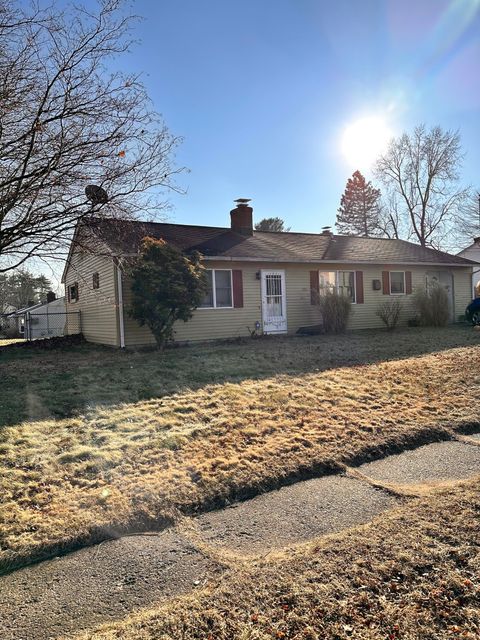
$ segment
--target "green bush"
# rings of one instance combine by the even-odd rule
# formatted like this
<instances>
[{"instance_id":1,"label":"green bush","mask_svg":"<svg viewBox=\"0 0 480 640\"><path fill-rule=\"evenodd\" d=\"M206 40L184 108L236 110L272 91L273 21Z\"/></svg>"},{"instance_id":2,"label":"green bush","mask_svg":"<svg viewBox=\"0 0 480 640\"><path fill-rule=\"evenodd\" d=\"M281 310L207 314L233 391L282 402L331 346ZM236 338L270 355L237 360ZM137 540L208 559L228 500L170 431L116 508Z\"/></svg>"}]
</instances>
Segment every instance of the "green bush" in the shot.
<instances>
[{"instance_id":1,"label":"green bush","mask_svg":"<svg viewBox=\"0 0 480 640\"><path fill-rule=\"evenodd\" d=\"M322 316L324 329L326 333L341 333L345 332L347 325L349 316L351 312L351 300L347 297L336 292L327 291L319 296L318 302Z\"/></svg>"},{"instance_id":2,"label":"green bush","mask_svg":"<svg viewBox=\"0 0 480 640\"><path fill-rule=\"evenodd\" d=\"M418 315L419 323L423 326L441 327L446 326L450 318L449 301L447 292L444 287L437 284L433 284L428 291L424 290L416 290L414 294L414 306Z\"/></svg>"},{"instance_id":3,"label":"green bush","mask_svg":"<svg viewBox=\"0 0 480 640\"><path fill-rule=\"evenodd\" d=\"M390 299L380 304L376 311L376 315L379 316L386 326L387 330L394 330L398 323L399 318L402 310L402 305L399 299Z\"/></svg>"},{"instance_id":4,"label":"green bush","mask_svg":"<svg viewBox=\"0 0 480 640\"><path fill-rule=\"evenodd\" d=\"M201 302L206 288L205 271L200 262L200 254L196 252L188 256L184 255L177 248L161 239L143 238L141 254L130 272L132 283L132 299L130 316L138 321L141 326L148 325L159 347L163 347L166 342L173 339L173 325L178 320L188 321Z\"/></svg>"}]
</instances>

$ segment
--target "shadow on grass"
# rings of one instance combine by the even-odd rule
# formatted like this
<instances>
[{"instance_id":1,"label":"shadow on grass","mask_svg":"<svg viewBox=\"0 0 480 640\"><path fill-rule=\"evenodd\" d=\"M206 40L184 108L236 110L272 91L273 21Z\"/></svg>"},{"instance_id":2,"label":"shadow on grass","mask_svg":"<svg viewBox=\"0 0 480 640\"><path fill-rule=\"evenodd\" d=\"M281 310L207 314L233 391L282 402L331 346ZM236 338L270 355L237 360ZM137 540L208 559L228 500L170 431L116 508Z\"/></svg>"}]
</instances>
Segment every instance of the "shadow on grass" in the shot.
<instances>
[{"instance_id":1,"label":"shadow on grass","mask_svg":"<svg viewBox=\"0 0 480 640\"><path fill-rule=\"evenodd\" d=\"M299 375L324 371L340 367L354 367L424 355L457 347L479 345L480 337L468 325L458 325L440 329L408 328L389 333L382 330L368 330L352 332L342 336L274 337L205 344L159 351L122 351L90 344L73 345L46 350L0 347L0 427L49 418L66 418L89 410L98 405L108 406L153 399L214 384L237 383L247 379L262 379L282 375Z\"/></svg>"}]
</instances>

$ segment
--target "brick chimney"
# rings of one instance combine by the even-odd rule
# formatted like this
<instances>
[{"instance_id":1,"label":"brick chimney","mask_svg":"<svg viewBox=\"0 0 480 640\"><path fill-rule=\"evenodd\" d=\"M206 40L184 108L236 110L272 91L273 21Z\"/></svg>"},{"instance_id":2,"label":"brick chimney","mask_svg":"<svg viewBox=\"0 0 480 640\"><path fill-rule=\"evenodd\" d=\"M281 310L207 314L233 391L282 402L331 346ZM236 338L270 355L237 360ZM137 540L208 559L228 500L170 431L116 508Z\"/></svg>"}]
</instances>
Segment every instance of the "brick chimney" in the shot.
<instances>
[{"instance_id":1,"label":"brick chimney","mask_svg":"<svg viewBox=\"0 0 480 640\"><path fill-rule=\"evenodd\" d=\"M230 214L231 218L231 229L235 232L247 236L253 235L253 208L248 205L251 199L240 198L234 201L238 204L235 209L231 210Z\"/></svg>"}]
</instances>

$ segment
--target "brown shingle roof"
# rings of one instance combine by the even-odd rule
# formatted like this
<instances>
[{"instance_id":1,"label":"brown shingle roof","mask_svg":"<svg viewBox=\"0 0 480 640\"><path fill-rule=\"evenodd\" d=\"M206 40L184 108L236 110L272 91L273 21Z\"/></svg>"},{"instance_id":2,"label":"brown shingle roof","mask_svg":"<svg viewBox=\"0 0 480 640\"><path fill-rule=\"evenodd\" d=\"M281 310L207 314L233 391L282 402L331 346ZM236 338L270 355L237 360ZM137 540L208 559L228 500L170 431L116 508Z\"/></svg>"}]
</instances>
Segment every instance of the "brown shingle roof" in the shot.
<instances>
[{"instance_id":1,"label":"brown shingle roof","mask_svg":"<svg viewBox=\"0 0 480 640\"><path fill-rule=\"evenodd\" d=\"M88 225L100 239L104 241L116 255L130 255L138 252L143 238L147 236L164 239L186 253L197 250L206 257L217 257L267 261L298 262L346 262L386 264L412 264L416 263L462 265L468 266L475 263L464 258L401 240L287 232L266 232L254 231L253 236L245 236L234 232L229 228L132 221L121 221L110 219L89 219Z\"/></svg>"}]
</instances>

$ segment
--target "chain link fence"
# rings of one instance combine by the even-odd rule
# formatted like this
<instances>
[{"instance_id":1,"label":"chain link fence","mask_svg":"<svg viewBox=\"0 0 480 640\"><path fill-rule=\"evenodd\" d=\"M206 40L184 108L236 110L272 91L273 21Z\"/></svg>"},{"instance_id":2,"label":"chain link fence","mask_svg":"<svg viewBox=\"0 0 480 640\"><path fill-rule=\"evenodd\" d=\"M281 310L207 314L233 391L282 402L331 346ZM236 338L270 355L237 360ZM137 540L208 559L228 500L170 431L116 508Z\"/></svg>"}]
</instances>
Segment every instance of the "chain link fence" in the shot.
<instances>
[{"instance_id":1,"label":"chain link fence","mask_svg":"<svg viewBox=\"0 0 480 640\"><path fill-rule=\"evenodd\" d=\"M81 334L81 316L79 311L75 312L63 312L37 313L33 312L28 312L18 317L18 329L21 336L27 340L33 340Z\"/></svg>"}]
</instances>

